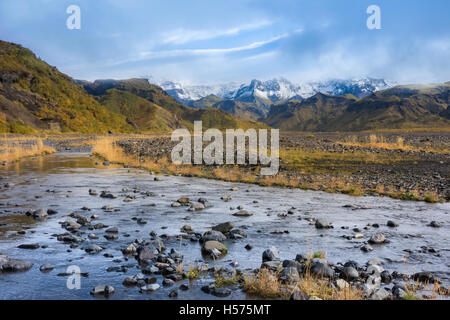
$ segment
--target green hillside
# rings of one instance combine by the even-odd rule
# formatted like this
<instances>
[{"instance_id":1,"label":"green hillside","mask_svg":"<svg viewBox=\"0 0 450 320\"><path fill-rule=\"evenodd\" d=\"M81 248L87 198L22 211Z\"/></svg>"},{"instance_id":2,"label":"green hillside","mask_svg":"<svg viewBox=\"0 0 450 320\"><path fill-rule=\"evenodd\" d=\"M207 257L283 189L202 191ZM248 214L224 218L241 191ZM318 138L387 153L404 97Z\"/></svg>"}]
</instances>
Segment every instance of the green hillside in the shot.
<instances>
[{"instance_id":1,"label":"green hillside","mask_svg":"<svg viewBox=\"0 0 450 320\"><path fill-rule=\"evenodd\" d=\"M357 99L352 96L331 96L320 94L300 102L294 101L272 107L266 121L269 125L289 131L356 131L386 129L439 128L446 128L450 127L449 97L450 85L446 84L403 86L399 86L374 93L362 99Z\"/></svg>"},{"instance_id":2,"label":"green hillside","mask_svg":"<svg viewBox=\"0 0 450 320\"><path fill-rule=\"evenodd\" d=\"M104 133L113 130L119 132L133 132L132 128L126 121L124 116L110 111L105 108L76 84L74 80L38 58L29 50L15 44L0 41L0 132L8 132L31 133L44 130L50 130L67 132Z\"/></svg>"}]
</instances>

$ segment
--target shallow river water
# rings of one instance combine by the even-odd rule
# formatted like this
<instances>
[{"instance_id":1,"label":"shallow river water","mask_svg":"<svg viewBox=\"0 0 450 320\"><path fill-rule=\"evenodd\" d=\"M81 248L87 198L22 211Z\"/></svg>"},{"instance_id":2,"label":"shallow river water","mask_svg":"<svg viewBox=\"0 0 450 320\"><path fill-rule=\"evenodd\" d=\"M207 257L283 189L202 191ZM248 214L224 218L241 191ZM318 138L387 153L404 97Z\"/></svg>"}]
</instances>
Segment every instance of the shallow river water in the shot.
<instances>
[{"instance_id":1,"label":"shallow river water","mask_svg":"<svg viewBox=\"0 0 450 320\"><path fill-rule=\"evenodd\" d=\"M90 292L95 285L110 284L117 290L111 299L168 299L168 293L175 287L162 287L152 294L141 294L137 288L126 288L121 284L125 277L141 273L137 263L133 258L125 261L121 250L137 238L148 239L150 231L171 236L179 235L181 226L189 224L198 232L209 231L212 225L232 220L236 227L246 231L249 237L239 240L227 240L228 254L218 261L207 263L228 266L235 261L241 270L260 268L262 251L273 246L279 248L281 259L294 259L297 253L305 254L325 250L328 260L335 263L353 260L363 264L372 258L382 259L385 269L409 274L421 271L432 271L448 286L450 279L450 204L430 204L419 202L409 202L379 197L356 197L295 189L273 188L186 177L162 176L162 181L154 181L154 176L139 170L99 165L86 153L60 153L42 158L29 159L0 168L0 253L9 257L27 260L34 264L28 272L13 274L0 274L0 299L92 299ZM106 229L91 231L100 236L98 240L87 240L69 252L69 247L51 235L65 233L59 222L66 220L66 215L75 210L89 216L96 214L100 216L96 223L119 227L119 239L111 242L102 237ZM193 265L202 258L200 244L186 240L169 239L166 243L166 249L176 248L184 255L183 266ZM178 299L217 299L200 291L201 286L214 280L206 278L190 282L186 279L175 286L186 283L191 290L179 291ZM171 208L171 203L184 195L192 199L205 198L214 206L198 212L188 212L187 207ZM67 277L57 276L73 264L90 275L81 279L81 289L69 290L66 285ZM373 234L382 231L391 242L381 245L373 245L374 251L365 254L360 248ZM41 208L53 209L59 212L42 222L24 216L24 212ZM317 230L308 218L324 218L333 223L334 229ZM89 195L88 189L108 190L119 197L116 199L106 199ZM105 247L104 251L94 256L82 250L90 243ZM239 206L252 213L252 217L240 218L232 215ZM348 240L342 236L355 235L354 227L360 228L365 238ZM22 243L39 243L41 248L34 250L18 249ZM127 265L127 272L106 272L107 267ZM56 268L48 273L40 273L39 266L49 263ZM133 193L122 188L136 188L143 192L154 192L153 196ZM245 298L245 293L236 289L229 298ZM107 213L101 208L107 204L121 210ZM442 228L432 228L426 225L434 220L442 223ZM400 225L396 228L386 227L387 220L393 220ZM220 198L228 193L232 195L232 201L224 202ZM131 202L123 202L127 194L137 197ZM292 209L295 213L282 217L277 215ZM148 223L141 225L131 218L142 218ZM379 228L362 229L367 225L380 224ZM24 228L29 228L24 236L16 233ZM271 234L278 230L290 232L281 234ZM244 248L249 243L254 247L249 251ZM234 186L240 187L238 191L229 191ZM81 207L87 207L91 211L82 211ZM105 252L115 257L104 257ZM11 184L9 188L2 187L7 183ZM157 282L161 284L161 275ZM120 263L112 260L121 259Z\"/></svg>"}]
</instances>

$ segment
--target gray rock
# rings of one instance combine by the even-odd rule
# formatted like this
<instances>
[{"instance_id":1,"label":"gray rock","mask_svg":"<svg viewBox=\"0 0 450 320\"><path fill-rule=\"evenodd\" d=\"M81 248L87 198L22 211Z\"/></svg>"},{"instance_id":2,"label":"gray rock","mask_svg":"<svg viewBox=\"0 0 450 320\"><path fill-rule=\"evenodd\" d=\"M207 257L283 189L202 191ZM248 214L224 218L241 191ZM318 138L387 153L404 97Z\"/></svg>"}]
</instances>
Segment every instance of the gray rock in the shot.
<instances>
[{"instance_id":1,"label":"gray rock","mask_svg":"<svg viewBox=\"0 0 450 320\"><path fill-rule=\"evenodd\" d=\"M40 267L40 271L43 273L47 273L53 270L54 268L53 266L48 264L45 264Z\"/></svg>"},{"instance_id":2,"label":"gray rock","mask_svg":"<svg viewBox=\"0 0 450 320\"><path fill-rule=\"evenodd\" d=\"M177 202L183 205L187 205L186 206L190 204L190 199L187 197L182 197L178 199Z\"/></svg>"},{"instance_id":3,"label":"gray rock","mask_svg":"<svg viewBox=\"0 0 450 320\"><path fill-rule=\"evenodd\" d=\"M121 252L123 252L123 254L128 255L132 255L136 253L137 251L137 249L134 244L131 244Z\"/></svg>"},{"instance_id":4,"label":"gray rock","mask_svg":"<svg viewBox=\"0 0 450 320\"><path fill-rule=\"evenodd\" d=\"M85 251L88 253L98 253L102 251L103 249L102 247L92 244L85 248Z\"/></svg>"},{"instance_id":5,"label":"gray rock","mask_svg":"<svg viewBox=\"0 0 450 320\"><path fill-rule=\"evenodd\" d=\"M262 260L263 262L274 261L280 261L280 258L278 249L276 247L272 246L270 249L266 249L263 253L262 256Z\"/></svg>"},{"instance_id":6,"label":"gray rock","mask_svg":"<svg viewBox=\"0 0 450 320\"><path fill-rule=\"evenodd\" d=\"M332 224L329 222L323 219L317 219L315 223L315 227L318 229L327 229L332 228Z\"/></svg>"},{"instance_id":7,"label":"gray rock","mask_svg":"<svg viewBox=\"0 0 450 320\"><path fill-rule=\"evenodd\" d=\"M224 234L228 233L229 232L234 228L234 224L231 222L226 222L217 225L213 227L212 226L212 230L218 231Z\"/></svg>"},{"instance_id":8,"label":"gray rock","mask_svg":"<svg viewBox=\"0 0 450 320\"><path fill-rule=\"evenodd\" d=\"M190 206L189 211L200 211L205 209L205 207L202 203L198 203L198 202L196 203L192 203Z\"/></svg>"},{"instance_id":9,"label":"gray rock","mask_svg":"<svg viewBox=\"0 0 450 320\"><path fill-rule=\"evenodd\" d=\"M311 274L321 277L332 278L334 277L334 270L326 263L318 261L315 261L315 263L313 259L310 270Z\"/></svg>"},{"instance_id":10,"label":"gray rock","mask_svg":"<svg viewBox=\"0 0 450 320\"><path fill-rule=\"evenodd\" d=\"M431 221L429 225L427 225L434 228L438 228L442 227L441 223L440 223L436 221Z\"/></svg>"},{"instance_id":11,"label":"gray rock","mask_svg":"<svg viewBox=\"0 0 450 320\"><path fill-rule=\"evenodd\" d=\"M214 256L215 257L219 257L227 254L228 251L225 245L217 241L208 241L203 244L202 248L202 252L206 255Z\"/></svg>"},{"instance_id":12,"label":"gray rock","mask_svg":"<svg viewBox=\"0 0 450 320\"><path fill-rule=\"evenodd\" d=\"M385 284L390 284L392 281L392 277L388 271L384 271L380 274L381 280L381 282Z\"/></svg>"},{"instance_id":13,"label":"gray rock","mask_svg":"<svg viewBox=\"0 0 450 320\"><path fill-rule=\"evenodd\" d=\"M155 251L157 252L156 248L144 247L139 247L137 251L137 260L141 262L143 262L146 260L152 260L155 256Z\"/></svg>"},{"instance_id":14,"label":"gray rock","mask_svg":"<svg viewBox=\"0 0 450 320\"><path fill-rule=\"evenodd\" d=\"M420 272L413 274L411 278L415 281L421 282L424 283L436 283L434 282L440 283L439 279L438 279L430 272Z\"/></svg>"},{"instance_id":15,"label":"gray rock","mask_svg":"<svg viewBox=\"0 0 450 320\"><path fill-rule=\"evenodd\" d=\"M386 242L386 238L383 233L378 233L374 235L369 239L369 243L374 244L382 244Z\"/></svg>"},{"instance_id":16,"label":"gray rock","mask_svg":"<svg viewBox=\"0 0 450 320\"><path fill-rule=\"evenodd\" d=\"M338 279L334 282L335 284L335 285L338 289L343 290L349 287L350 287L349 283L346 281L342 279Z\"/></svg>"},{"instance_id":17,"label":"gray rock","mask_svg":"<svg viewBox=\"0 0 450 320\"><path fill-rule=\"evenodd\" d=\"M27 271L31 268L33 264L27 261L23 260L10 258L6 256L2 255L0 255L0 273L13 272L22 272Z\"/></svg>"},{"instance_id":18,"label":"gray rock","mask_svg":"<svg viewBox=\"0 0 450 320\"><path fill-rule=\"evenodd\" d=\"M107 228L109 229L105 230L106 233L110 233L117 234L118 232L118 228L116 227L110 227L112 228Z\"/></svg>"},{"instance_id":19,"label":"gray rock","mask_svg":"<svg viewBox=\"0 0 450 320\"><path fill-rule=\"evenodd\" d=\"M92 295L96 296L100 295L105 296L109 296L113 294L114 294L115 291L113 287L108 285L98 285L100 286L96 286L91 292Z\"/></svg>"},{"instance_id":20,"label":"gray rock","mask_svg":"<svg viewBox=\"0 0 450 320\"><path fill-rule=\"evenodd\" d=\"M241 210L233 214L233 216L242 217L248 217L253 215L253 214L245 210Z\"/></svg>"},{"instance_id":21,"label":"gray rock","mask_svg":"<svg viewBox=\"0 0 450 320\"><path fill-rule=\"evenodd\" d=\"M348 267L344 267L343 272L347 281L353 281L358 279L359 278L359 274L357 270L354 268L350 266Z\"/></svg>"},{"instance_id":22,"label":"gray rock","mask_svg":"<svg viewBox=\"0 0 450 320\"><path fill-rule=\"evenodd\" d=\"M247 237L247 233L245 231L238 229L233 229L229 234L229 238L234 239L242 239Z\"/></svg>"},{"instance_id":23,"label":"gray rock","mask_svg":"<svg viewBox=\"0 0 450 320\"><path fill-rule=\"evenodd\" d=\"M299 301L310 300L310 296L304 293L297 291L293 293L292 293L290 297L290 300L297 300Z\"/></svg>"},{"instance_id":24,"label":"gray rock","mask_svg":"<svg viewBox=\"0 0 450 320\"><path fill-rule=\"evenodd\" d=\"M374 250L373 249L370 245L365 245L361 247L361 250L365 252L369 252Z\"/></svg>"},{"instance_id":25,"label":"gray rock","mask_svg":"<svg viewBox=\"0 0 450 320\"><path fill-rule=\"evenodd\" d=\"M37 210L32 212L31 215L34 219L44 219L48 215L46 211L43 209L39 209Z\"/></svg>"},{"instance_id":26,"label":"gray rock","mask_svg":"<svg viewBox=\"0 0 450 320\"><path fill-rule=\"evenodd\" d=\"M194 228L190 225L184 225L180 230L182 231L180 232L188 233L192 233L194 230Z\"/></svg>"},{"instance_id":27,"label":"gray rock","mask_svg":"<svg viewBox=\"0 0 450 320\"><path fill-rule=\"evenodd\" d=\"M81 224L78 223L74 221L71 220L67 220L62 223L62 227L69 231L77 230L81 228L82 227Z\"/></svg>"},{"instance_id":28,"label":"gray rock","mask_svg":"<svg viewBox=\"0 0 450 320\"><path fill-rule=\"evenodd\" d=\"M215 241L222 242L226 240L226 239L225 235L222 232L218 231L213 230L205 232L200 240L201 244L202 243L209 241Z\"/></svg>"},{"instance_id":29,"label":"gray rock","mask_svg":"<svg viewBox=\"0 0 450 320\"><path fill-rule=\"evenodd\" d=\"M160 287L160 285L156 283L152 283L154 284L151 284L144 286L140 288L142 292L152 292L157 291Z\"/></svg>"},{"instance_id":30,"label":"gray rock","mask_svg":"<svg viewBox=\"0 0 450 320\"><path fill-rule=\"evenodd\" d=\"M380 288L372 293L370 297L371 300L384 300L388 299L391 295L388 291L383 288Z\"/></svg>"},{"instance_id":31,"label":"gray rock","mask_svg":"<svg viewBox=\"0 0 450 320\"><path fill-rule=\"evenodd\" d=\"M398 224L398 223L395 222L391 220L390 219L387 223L387 226L393 228L400 226Z\"/></svg>"},{"instance_id":32,"label":"gray rock","mask_svg":"<svg viewBox=\"0 0 450 320\"><path fill-rule=\"evenodd\" d=\"M134 277L128 277L124 279L123 284L124 286L129 287L135 286L137 283L137 279Z\"/></svg>"},{"instance_id":33,"label":"gray rock","mask_svg":"<svg viewBox=\"0 0 450 320\"><path fill-rule=\"evenodd\" d=\"M279 275L279 278L282 282L287 283L295 283L299 281L300 277L297 267L294 267L290 266L288 267L284 267L281 271Z\"/></svg>"},{"instance_id":34,"label":"gray rock","mask_svg":"<svg viewBox=\"0 0 450 320\"><path fill-rule=\"evenodd\" d=\"M222 287L218 287L220 288L214 288L211 292L211 294L217 297L226 297L230 295L231 294L231 290L228 288Z\"/></svg>"}]
</instances>

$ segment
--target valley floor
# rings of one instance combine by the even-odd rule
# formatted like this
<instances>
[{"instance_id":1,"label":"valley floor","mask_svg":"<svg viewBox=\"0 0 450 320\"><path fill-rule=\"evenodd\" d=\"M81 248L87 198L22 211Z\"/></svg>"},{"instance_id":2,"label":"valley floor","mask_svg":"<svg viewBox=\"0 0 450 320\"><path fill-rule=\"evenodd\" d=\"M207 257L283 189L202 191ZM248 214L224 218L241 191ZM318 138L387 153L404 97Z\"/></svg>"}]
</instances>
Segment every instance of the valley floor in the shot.
<instances>
[{"instance_id":1,"label":"valley floor","mask_svg":"<svg viewBox=\"0 0 450 320\"><path fill-rule=\"evenodd\" d=\"M425 132L400 133L396 132L370 133L314 133L292 132L280 134L280 173L275 176L259 176L260 166L175 166L170 159L171 150L177 144L167 135L64 135L41 138L45 144L55 150L74 150L93 148L94 153L106 160L128 166L145 168L151 171L210 178L236 182L256 183L265 186L281 186L355 195L384 195L405 200L418 200L430 202L450 201L450 132ZM0 140L0 161L11 161L11 151L8 159L2 159L2 148L13 140L30 142L35 140L22 137L9 137Z\"/></svg>"}]
</instances>

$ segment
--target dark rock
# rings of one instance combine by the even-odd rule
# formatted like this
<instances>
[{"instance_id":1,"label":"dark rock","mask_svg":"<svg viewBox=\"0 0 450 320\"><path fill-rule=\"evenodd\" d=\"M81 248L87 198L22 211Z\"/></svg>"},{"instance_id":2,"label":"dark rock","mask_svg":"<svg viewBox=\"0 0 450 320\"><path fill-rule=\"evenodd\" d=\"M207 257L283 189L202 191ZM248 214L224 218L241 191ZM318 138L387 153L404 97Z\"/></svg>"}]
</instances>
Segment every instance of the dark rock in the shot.
<instances>
[{"instance_id":1,"label":"dark rock","mask_svg":"<svg viewBox=\"0 0 450 320\"><path fill-rule=\"evenodd\" d=\"M54 268L53 266L48 264L45 264L40 267L40 271L43 273L47 273L53 270Z\"/></svg>"},{"instance_id":2,"label":"dark rock","mask_svg":"<svg viewBox=\"0 0 450 320\"><path fill-rule=\"evenodd\" d=\"M269 249L267 249L263 252L262 256L262 260L263 262L274 261L279 261L280 259L279 252L277 248L273 246Z\"/></svg>"},{"instance_id":3,"label":"dark rock","mask_svg":"<svg viewBox=\"0 0 450 320\"><path fill-rule=\"evenodd\" d=\"M297 291L293 293L292 293L290 297L290 300L309 300L310 296L306 294L298 291Z\"/></svg>"},{"instance_id":4,"label":"dark rock","mask_svg":"<svg viewBox=\"0 0 450 320\"><path fill-rule=\"evenodd\" d=\"M215 241L222 242L226 240L226 239L225 235L222 232L218 231L213 230L205 232L200 240L201 244L202 243L209 241Z\"/></svg>"},{"instance_id":5,"label":"dark rock","mask_svg":"<svg viewBox=\"0 0 450 320\"><path fill-rule=\"evenodd\" d=\"M228 233L229 232L234 228L234 224L231 222L225 222L212 227L212 230L218 231L224 234Z\"/></svg>"},{"instance_id":6,"label":"dark rock","mask_svg":"<svg viewBox=\"0 0 450 320\"><path fill-rule=\"evenodd\" d=\"M429 272L419 272L412 275L412 280L424 283L440 283L440 280L433 275L433 273Z\"/></svg>"},{"instance_id":7,"label":"dark rock","mask_svg":"<svg viewBox=\"0 0 450 320\"><path fill-rule=\"evenodd\" d=\"M18 246L18 248L23 249L27 249L34 250L40 248L40 245L38 244L22 244Z\"/></svg>"},{"instance_id":8,"label":"dark rock","mask_svg":"<svg viewBox=\"0 0 450 320\"><path fill-rule=\"evenodd\" d=\"M96 296L100 295L105 296L110 296L115 293L113 292L115 291L113 287L108 285L98 285L100 286L96 286L91 292L92 295Z\"/></svg>"},{"instance_id":9,"label":"dark rock","mask_svg":"<svg viewBox=\"0 0 450 320\"><path fill-rule=\"evenodd\" d=\"M378 233L374 235L369 239L369 243L374 244L382 244L386 242L386 238L383 233Z\"/></svg>"},{"instance_id":10,"label":"dark rock","mask_svg":"<svg viewBox=\"0 0 450 320\"><path fill-rule=\"evenodd\" d=\"M390 219L387 223L387 226L393 228L400 226L398 224L398 223L395 222L391 220Z\"/></svg>"},{"instance_id":11,"label":"dark rock","mask_svg":"<svg viewBox=\"0 0 450 320\"><path fill-rule=\"evenodd\" d=\"M326 229L333 228L333 227L331 223L323 219L317 219L315 223L315 227L318 229Z\"/></svg>"},{"instance_id":12,"label":"dark rock","mask_svg":"<svg viewBox=\"0 0 450 320\"><path fill-rule=\"evenodd\" d=\"M27 271L31 268L33 264L27 261L18 259L9 258L3 255L0 255L0 273L5 272L22 272Z\"/></svg>"}]
</instances>

